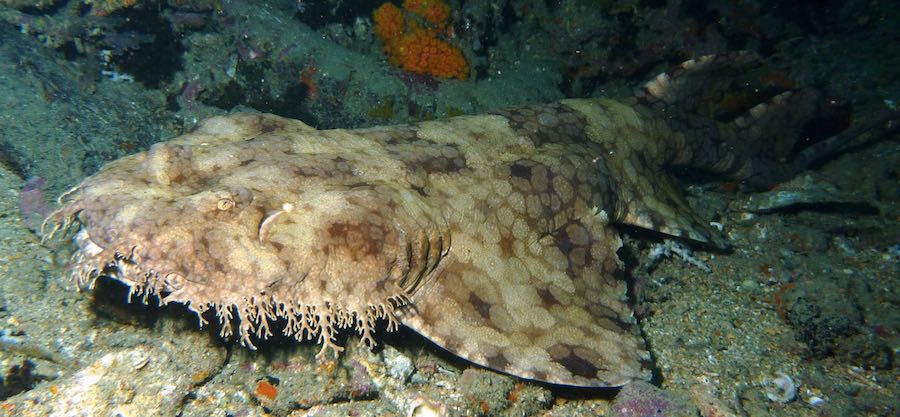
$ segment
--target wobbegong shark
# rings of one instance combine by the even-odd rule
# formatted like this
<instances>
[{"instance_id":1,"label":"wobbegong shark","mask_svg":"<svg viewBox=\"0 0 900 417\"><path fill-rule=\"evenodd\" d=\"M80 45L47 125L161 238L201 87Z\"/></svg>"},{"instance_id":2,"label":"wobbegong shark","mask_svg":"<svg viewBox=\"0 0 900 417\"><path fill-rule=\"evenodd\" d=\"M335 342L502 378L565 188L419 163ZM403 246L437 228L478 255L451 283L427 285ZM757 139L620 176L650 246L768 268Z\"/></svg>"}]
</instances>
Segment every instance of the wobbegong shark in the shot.
<instances>
[{"instance_id":1,"label":"wobbegong shark","mask_svg":"<svg viewBox=\"0 0 900 417\"><path fill-rule=\"evenodd\" d=\"M201 324L217 321L223 337L234 336L249 348L277 332L301 340L316 339L321 346L319 357L342 350L336 334L347 327L359 333L359 343L373 348L381 328L391 331L405 325L450 352L476 364L522 378L570 386L611 387L651 377L652 361L627 298L622 263L615 252L622 246L618 226L627 225L721 248L724 239L690 208L670 172L677 167L695 167L737 181L747 187L766 187L784 180L882 126L887 119L845 131L797 151L802 125L816 115L822 97L809 88L785 92L728 122L701 115L701 109L718 99L736 75L759 60L751 54L735 53L690 60L647 83L630 100L578 99L413 124L345 130L317 130L299 121L266 114L236 114L208 119L190 133L112 162L59 198L62 206L47 219L47 237L75 236L72 276L79 288L90 289L102 275L129 286L129 299L156 296L161 304L180 303L197 314Z\"/></svg>"}]
</instances>

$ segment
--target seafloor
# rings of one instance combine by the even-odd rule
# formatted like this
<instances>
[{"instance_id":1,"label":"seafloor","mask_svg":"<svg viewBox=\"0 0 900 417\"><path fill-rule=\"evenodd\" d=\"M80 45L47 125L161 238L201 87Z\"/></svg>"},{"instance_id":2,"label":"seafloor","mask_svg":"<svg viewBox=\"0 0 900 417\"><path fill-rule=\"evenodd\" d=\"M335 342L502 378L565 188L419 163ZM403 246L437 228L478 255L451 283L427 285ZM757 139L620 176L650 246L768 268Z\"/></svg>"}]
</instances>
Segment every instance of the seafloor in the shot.
<instances>
[{"instance_id":1,"label":"seafloor","mask_svg":"<svg viewBox=\"0 0 900 417\"><path fill-rule=\"evenodd\" d=\"M236 110L257 110L298 118L318 128L345 128L424 120L570 97L624 97L655 74L692 56L748 49L766 61L741 81L748 91L721 98L717 113L735 115L753 103L799 85L822 89L832 115L803 133L815 139L896 104L900 89L900 5L885 1L635 1L545 0L449 1L450 15L441 36L463 52L470 72L465 80L436 78L397 69L384 55L371 18L376 3L357 1L230 1L0 0L0 326L0 414L19 416L381 416L488 415L515 416L636 415L611 406L612 402L645 408L660 416L893 416L900 412L896 360L900 337L900 144L896 135L853 149L765 193L743 193L733 184L687 172L682 178L692 204L728 237L730 250L710 252L639 230L622 230L627 243L620 254L628 268L632 298L657 369L654 385L623 389L579 390L536 384L469 365L407 330L387 335L374 353L351 343L338 362L316 363L316 346L275 339L253 353L202 328L181 305L158 307L126 303L126 290L105 280L92 292L75 292L66 277L67 247L43 247L36 232L57 195L105 163L186 131L204 117Z\"/></svg>"}]
</instances>

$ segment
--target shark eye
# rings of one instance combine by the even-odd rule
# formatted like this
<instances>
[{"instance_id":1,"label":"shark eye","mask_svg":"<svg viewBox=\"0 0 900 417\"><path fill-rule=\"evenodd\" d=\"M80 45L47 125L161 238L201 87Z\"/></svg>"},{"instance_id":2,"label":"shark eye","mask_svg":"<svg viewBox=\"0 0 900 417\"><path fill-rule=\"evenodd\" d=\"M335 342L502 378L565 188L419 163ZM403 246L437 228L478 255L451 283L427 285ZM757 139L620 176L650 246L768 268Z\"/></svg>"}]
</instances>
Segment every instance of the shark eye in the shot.
<instances>
[{"instance_id":1,"label":"shark eye","mask_svg":"<svg viewBox=\"0 0 900 417\"><path fill-rule=\"evenodd\" d=\"M217 198L216 203L216 209L223 212L231 210L239 206L241 207L245 207L251 203L254 198L253 194L249 189L242 187L237 187L239 188L232 189L213 191L213 195Z\"/></svg>"},{"instance_id":2,"label":"shark eye","mask_svg":"<svg viewBox=\"0 0 900 417\"><path fill-rule=\"evenodd\" d=\"M229 198L223 198L218 200L217 205L217 209L221 211L226 211L231 209L235 206L235 202L233 199Z\"/></svg>"}]
</instances>

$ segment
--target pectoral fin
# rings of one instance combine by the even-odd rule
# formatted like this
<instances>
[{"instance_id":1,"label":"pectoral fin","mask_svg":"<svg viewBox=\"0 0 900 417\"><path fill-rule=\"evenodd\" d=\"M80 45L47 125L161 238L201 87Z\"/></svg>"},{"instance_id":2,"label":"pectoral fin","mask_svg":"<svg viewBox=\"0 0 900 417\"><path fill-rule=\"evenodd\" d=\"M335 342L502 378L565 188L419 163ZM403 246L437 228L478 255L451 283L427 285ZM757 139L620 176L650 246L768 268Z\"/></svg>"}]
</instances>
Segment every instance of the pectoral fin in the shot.
<instances>
[{"instance_id":1,"label":"pectoral fin","mask_svg":"<svg viewBox=\"0 0 900 417\"><path fill-rule=\"evenodd\" d=\"M649 379L650 371L645 367L650 359L625 296L626 286L621 277L616 251L621 245L620 239L601 214L590 214L579 219L570 219L558 229L542 235L533 230L523 230L516 226L501 231L496 243L484 234L455 231L450 253L431 281L412 297L412 309L400 318L403 323L454 354L486 367L517 376L557 384L580 386L620 386L634 379Z\"/></svg>"}]
</instances>

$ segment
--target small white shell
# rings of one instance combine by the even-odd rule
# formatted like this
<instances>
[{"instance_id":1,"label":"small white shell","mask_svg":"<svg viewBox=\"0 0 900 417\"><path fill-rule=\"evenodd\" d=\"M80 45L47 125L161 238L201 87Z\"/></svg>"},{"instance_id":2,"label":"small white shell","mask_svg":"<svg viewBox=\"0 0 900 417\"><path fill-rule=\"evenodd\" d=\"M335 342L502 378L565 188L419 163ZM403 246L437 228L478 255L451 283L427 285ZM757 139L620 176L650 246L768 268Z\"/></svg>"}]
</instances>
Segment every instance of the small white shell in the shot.
<instances>
[{"instance_id":1,"label":"small white shell","mask_svg":"<svg viewBox=\"0 0 900 417\"><path fill-rule=\"evenodd\" d=\"M812 397L807 398L807 403L812 406L816 407L824 405L826 402L826 400L820 397L816 396L812 396Z\"/></svg>"},{"instance_id":2,"label":"small white shell","mask_svg":"<svg viewBox=\"0 0 900 417\"><path fill-rule=\"evenodd\" d=\"M768 380L764 381L766 396L772 401L783 403L789 402L796 398L797 392L797 385L791 378L791 377L779 371L778 377L770 381Z\"/></svg>"}]
</instances>

